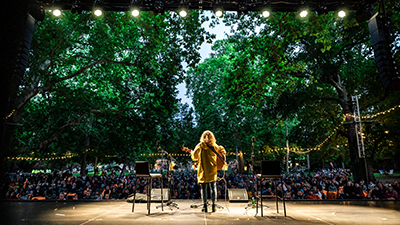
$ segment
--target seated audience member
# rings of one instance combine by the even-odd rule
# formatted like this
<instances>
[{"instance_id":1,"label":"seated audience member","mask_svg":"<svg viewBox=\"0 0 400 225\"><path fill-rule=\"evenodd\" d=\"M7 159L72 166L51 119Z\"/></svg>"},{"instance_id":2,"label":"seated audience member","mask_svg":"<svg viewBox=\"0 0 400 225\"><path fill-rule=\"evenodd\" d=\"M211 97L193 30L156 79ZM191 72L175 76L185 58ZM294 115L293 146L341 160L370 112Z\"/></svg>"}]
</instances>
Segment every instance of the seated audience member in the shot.
<instances>
[{"instance_id":1,"label":"seated audience member","mask_svg":"<svg viewBox=\"0 0 400 225\"><path fill-rule=\"evenodd\" d=\"M287 199L292 199L291 192L286 192L284 198Z\"/></svg>"},{"instance_id":2,"label":"seated audience member","mask_svg":"<svg viewBox=\"0 0 400 225\"><path fill-rule=\"evenodd\" d=\"M317 196L321 199L325 199L327 197L323 197L323 193L322 195L321 191L318 190L317 186L313 186L312 188L312 192L317 195L319 195Z\"/></svg>"},{"instance_id":3,"label":"seated audience member","mask_svg":"<svg viewBox=\"0 0 400 225\"><path fill-rule=\"evenodd\" d=\"M59 189L58 193L64 192L62 193L68 193L68 190L66 184L64 184L66 183L62 184L61 188L60 186Z\"/></svg>"},{"instance_id":4,"label":"seated audience member","mask_svg":"<svg viewBox=\"0 0 400 225\"><path fill-rule=\"evenodd\" d=\"M53 185L49 185L48 189L46 190L44 194L47 200L48 199L54 199L56 198L56 194L53 188Z\"/></svg>"},{"instance_id":5,"label":"seated audience member","mask_svg":"<svg viewBox=\"0 0 400 225\"><path fill-rule=\"evenodd\" d=\"M368 190L372 191L372 189L373 191L375 186L376 186L371 180L370 183L368 185Z\"/></svg>"},{"instance_id":6,"label":"seated audience member","mask_svg":"<svg viewBox=\"0 0 400 225\"><path fill-rule=\"evenodd\" d=\"M37 184L36 189L33 193L32 197L44 197L45 195L43 190L39 184L38 186Z\"/></svg>"},{"instance_id":7,"label":"seated audience member","mask_svg":"<svg viewBox=\"0 0 400 225\"><path fill-rule=\"evenodd\" d=\"M59 196L58 200L66 200L65 195L62 191L60 194L59 192Z\"/></svg>"},{"instance_id":8,"label":"seated audience member","mask_svg":"<svg viewBox=\"0 0 400 225\"><path fill-rule=\"evenodd\" d=\"M371 193L371 199L375 200L379 200L384 198L384 197L378 186L375 186Z\"/></svg>"},{"instance_id":9,"label":"seated audience member","mask_svg":"<svg viewBox=\"0 0 400 225\"><path fill-rule=\"evenodd\" d=\"M393 188L394 187L389 186L389 187L385 195L385 199L388 200L397 200L399 199Z\"/></svg>"},{"instance_id":10,"label":"seated audience member","mask_svg":"<svg viewBox=\"0 0 400 225\"><path fill-rule=\"evenodd\" d=\"M7 197L6 199L9 200L16 200L17 198L16 193L14 191L10 192L10 193Z\"/></svg>"},{"instance_id":11,"label":"seated audience member","mask_svg":"<svg viewBox=\"0 0 400 225\"><path fill-rule=\"evenodd\" d=\"M304 199L304 195L303 191L299 190L299 192L298 190L295 196L294 199Z\"/></svg>"},{"instance_id":12,"label":"seated audience member","mask_svg":"<svg viewBox=\"0 0 400 225\"><path fill-rule=\"evenodd\" d=\"M328 192L327 197L329 199L336 199L337 197L337 189L336 185L332 182L332 184L331 182L328 188Z\"/></svg>"},{"instance_id":13,"label":"seated audience member","mask_svg":"<svg viewBox=\"0 0 400 225\"><path fill-rule=\"evenodd\" d=\"M358 183L355 183L354 186L354 198L359 199L365 198L364 197L363 191L362 189Z\"/></svg>"},{"instance_id":14,"label":"seated audience member","mask_svg":"<svg viewBox=\"0 0 400 225\"><path fill-rule=\"evenodd\" d=\"M102 199L102 196L98 190L96 190L93 195L93 197L92 195L93 199L100 200Z\"/></svg>"},{"instance_id":15,"label":"seated audience member","mask_svg":"<svg viewBox=\"0 0 400 225\"><path fill-rule=\"evenodd\" d=\"M92 194L91 190L90 190L86 191L86 192L82 199L88 200L93 199L91 194Z\"/></svg>"},{"instance_id":16,"label":"seated audience member","mask_svg":"<svg viewBox=\"0 0 400 225\"><path fill-rule=\"evenodd\" d=\"M317 200L321 200L321 198L316 194L312 191L310 190L308 195L307 198L308 199Z\"/></svg>"},{"instance_id":17,"label":"seated audience member","mask_svg":"<svg viewBox=\"0 0 400 225\"><path fill-rule=\"evenodd\" d=\"M110 195L111 193L110 186L107 185L105 189L102 193L101 196L102 194L103 199L105 199L105 194L106 194Z\"/></svg>"},{"instance_id":18,"label":"seated audience member","mask_svg":"<svg viewBox=\"0 0 400 225\"><path fill-rule=\"evenodd\" d=\"M350 180L349 183L348 181L346 186L344 186L343 194L344 192L344 198L349 199L353 199L354 197L354 189L353 184Z\"/></svg>"},{"instance_id":19,"label":"seated audience member","mask_svg":"<svg viewBox=\"0 0 400 225\"><path fill-rule=\"evenodd\" d=\"M19 200L30 200L30 196L28 195L27 194L25 190L21 190L23 191L20 193L19 192L18 199Z\"/></svg>"},{"instance_id":20,"label":"seated audience member","mask_svg":"<svg viewBox=\"0 0 400 225\"><path fill-rule=\"evenodd\" d=\"M116 187L113 187L112 190L111 194L109 195L110 199L119 199L119 193L117 191Z\"/></svg>"},{"instance_id":21,"label":"seated audience member","mask_svg":"<svg viewBox=\"0 0 400 225\"><path fill-rule=\"evenodd\" d=\"M128 188L124 188L126 189L123 189L122 193L120 194L119 199L127 199L129 197L130 193Z\"/></svg>"},{"instance_id":22,"label":"seated audience member","mask_svg":"<svg viewBox=\"0 0 400 225\"><path fill-rule=\"evenodd\" d=\"M110 199L110 195L109 194L105 194L104 197L105 200L109 200Z\"/></svg>"},{"instance_id":23,"label":"seated audience member","mask_svg":"<svg viewBox=\"0 0 400 225\"><path fill-rule=\"evenodd\" d=\"M343 184L338 187L338 191L337 198L340 199L345 199L346 197L344 192L344 188Z\"/></svg>"}]
</instances>

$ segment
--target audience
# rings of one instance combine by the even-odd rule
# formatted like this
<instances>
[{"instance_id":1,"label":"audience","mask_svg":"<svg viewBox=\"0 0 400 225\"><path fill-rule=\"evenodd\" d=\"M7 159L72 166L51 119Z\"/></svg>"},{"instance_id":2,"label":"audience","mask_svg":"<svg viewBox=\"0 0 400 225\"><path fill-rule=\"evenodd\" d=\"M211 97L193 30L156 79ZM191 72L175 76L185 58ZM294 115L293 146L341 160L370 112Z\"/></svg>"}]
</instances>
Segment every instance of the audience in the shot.
<instances>
[{"instance_id":1,"label":"audience","mask_svg":"<svg viewBox=\"0 0 400 225\"><path fill-rule=\"evenodd\" d=\"M399 200L400 185L397 181L383 183L379 181L366 183L362 180L356 183L349 179L350 174L341 168L333 170L322 170L313 175L298 174L282 175L282 181L264 178L256 179L251 175L227 173L217 175L220 179L216 182L217 186L217 197L224 200L226 189L245 188L250 198L258 197L262 194L271 199L275 198L275 192L286 199L311 199L315 200L332 199L361 199L384 200ZM147 179L133 175L119 175L115 173L92 176L72 176L72 174L47 173L29 174L16 173L9 174L3 188L2 198L11 200L47 199L60 200L75 199L93 200L108 199L112 200L119 199L127 199L134 193L146 194L148 186ZM185 172L171 172L171 177L163 175L163 182L164 188L171 188L171 199L200 199L200 189L196 179L197 171L187 171ZM161 188L161 178L155 178L152 183L154 188Z\"/></svg>"}]
</instances>

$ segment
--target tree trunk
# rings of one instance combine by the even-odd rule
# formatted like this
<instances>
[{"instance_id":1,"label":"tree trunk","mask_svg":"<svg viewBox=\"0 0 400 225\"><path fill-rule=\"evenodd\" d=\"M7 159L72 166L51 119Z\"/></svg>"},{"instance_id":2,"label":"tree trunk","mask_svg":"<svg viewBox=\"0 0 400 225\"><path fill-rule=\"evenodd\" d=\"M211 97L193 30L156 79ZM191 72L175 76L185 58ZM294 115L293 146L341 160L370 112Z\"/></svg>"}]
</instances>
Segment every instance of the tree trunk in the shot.
<instances>
[{"instance_id":1,"label":"tree trunk","mask_svg":"<svg viewBox=\"0 0 400 225\"><path fill-rule=\"evenodd\" d=\"M86 150L83 154L82 158L81 159L81 170L80 174L81 176L85 176L87 175L86 170Z\"/></svg>"},{"instance_id":2,"label":"tree trunk","mask_svg":"<svg viewBox=\"0 0 400 225\"><path fill-rule=\"evenodd\" d=\"M87 131L84 144L84 151L81 163L81 175L86 175L87 175L86 170L87 160L86 162L87 152L90 147L90 135ZM89 122L89 126L91 129L93 122L93 114L92 115L91 113ZM96 169L96 164L95 167ZM83 174L82 173L83 171Z\"/></svg>"},{"instance_id":3,"label":"tree trunk","mask_svg":"<svg viewBox=\"0 0 400 225\"><path fill-rule=\"evenodd\" d=\"M94 169L94 173L95 175L98 174L98 165L97 167L98 161L98 157L95 157Z\"/></svg>"}]
</instances>

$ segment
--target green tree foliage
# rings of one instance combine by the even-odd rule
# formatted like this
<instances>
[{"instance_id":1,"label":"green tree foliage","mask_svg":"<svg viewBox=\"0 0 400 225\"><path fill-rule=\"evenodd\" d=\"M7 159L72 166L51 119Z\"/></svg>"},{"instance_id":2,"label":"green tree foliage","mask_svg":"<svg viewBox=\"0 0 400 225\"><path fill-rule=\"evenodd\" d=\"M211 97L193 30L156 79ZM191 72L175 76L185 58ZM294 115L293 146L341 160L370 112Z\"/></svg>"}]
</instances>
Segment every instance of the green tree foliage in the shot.
<instances>
[{"instance_id":1,"label":"green tree foliage","mask_svg":"<svg viewBox=\"0 0 400 225\"><path fill-rule=\"evenodd\" d=\"M250 160L252 150L252 142L251 138L254 136L256 140L255 145L255 152L261 152L263 144L268 143L274 147L282 145L285 143L284 129L278 121L272 120L269 114L263 112L265 108L257 106L247 99L239 95L235 95L236 91L233 91L233 87L238 80L234 78L238 72L235 63L243 57L243 52L235 49L236 45L230 40L225 40L217 41L213 48L216 53L196 68L189 71L187 78L188 90L189 94L192 98L196 114L197 128L197 137L205 130L210 130L214 132L220 144L224 145L228 152L236 153L236 148L244 153L245 161Z\"/></svg>"},{"instance_id":2,"label":"green tree foliage","mask_svg":"<svg viewBox=\"0 0 400 225\"><path fill-rule=\"evenodd\" d=\"M256 108L264 117L276 122L290 120L296 125L290 130L290 143L305 148L322 147L312 153L312 159L316 163L338 159L338 161L344 160L350 163L356 180L366 179L364 162L358 158L358 153L353 120L354 105L350 96L358 95L360 99L361 115L379 111L377 106L383 103L385 110L395 105L388 103L388 97L397 99L396 93L389 93L382 88L378 79L375 62L371 46L369 31L366 22L358 23L355 18L355 13L351 13L344 19L339 18L332 12L326 15L318 15L311 13L307 19L301 18L295 13L275 13L267 19L257 14L252 14L246 18L239 19L236 14L228 14L225 18L226 25L237 25L237 31L225 41L216 44L216 58L209 59L222 63L203 71L203 66L210 65L208 60L196 69L196 75L202 74L205 78L194 77L191 82L196 110L200 114L199 126L205 124L201 115L207 109L214 106L213 101L217 99L235 115L241 115L228 105L243 106L247 108ZM206 76L207 72L218 76L222 84L215 85L211 76ZM218 96L211 91L206 92L207 87L210 90L219 89ZM208 98L200 94L196 98L196 92L210 94ZM328 141L323 142L329 135L333 135ZM209 119L214 116L210 114L205 117ZM206 124L215 124L208 120ZM268 141L263 143L269 145Z\"/></svg>"},{"instance_id":3,"label":"green tree foliage","mask_svg":"<svg viewBox=\"0 0 400 225\"><path fill-rule=\"evenodd\" d=\"M187 18L183 19L173 12L161 16L143 12L139 18L133 18L124 12L108 12L100 18L96 18L88 12L78 15L65 12L60 19L48 14L44 21L38 23L34 34L29 65L20 94L20 100L13 117L19 119L21 125L18 129L14 143L15 149L9 155L32 156L41 158L60 156L69 153L79 155L83 164L88 160L93 162L95 156L104 161L112 160L124 163L140 158L140 154L152 152L158 139L169 139L170 129L174 123L174 115L178 112L177 85L182 81L184 73L184 64L193 66L201 59L197 49L205 40L211 38L200 25L204 19L198 12L192 12Z\"/></svg>"}]
</instances>

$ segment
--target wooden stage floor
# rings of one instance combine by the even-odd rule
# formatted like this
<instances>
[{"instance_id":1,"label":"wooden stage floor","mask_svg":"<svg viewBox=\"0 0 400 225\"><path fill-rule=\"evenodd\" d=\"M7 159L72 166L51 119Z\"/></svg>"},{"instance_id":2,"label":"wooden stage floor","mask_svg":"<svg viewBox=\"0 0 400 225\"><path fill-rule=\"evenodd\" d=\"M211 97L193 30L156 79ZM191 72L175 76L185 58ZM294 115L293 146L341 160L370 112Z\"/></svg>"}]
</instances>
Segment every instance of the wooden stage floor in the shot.
<instances>
[{"instance_id":1,"label":"wooden stage floor","mask_svg":"<svg viewBox=\"0 0 400 225\"><path fill-rule=\"evenodd\" d=\"M142 225L158 224L163 225L201 225L216 224L220 225L231 224L266 224L273 225L294 224L298 225L307 224L326 224L331 225L336 224L341 225L345 224L352 225L400 224L400 211L382 208L364 206L344 205L336 202L319 204L303 202L286 202L287 217L284 216L282 204L279 204L279 214L274 201L264 201L264 209L262 218L260 211L257 215L255 209L250 208L246 209L247 203L232 203L221 201L217 203L224 207L219 209L214 213L203 213L200 208L192 208L191 205L201 204L201 200L180 200L174 201L179 205L179 209L165 207L163 211L154 207L160 203L152 203L151 214L147 214L146 203L135 203L135 213L132 213L132 203L120 200L114 201L103 201L31 201L27 202L11 201L0 202L0 214L1 224L9 225L22 224L35 224L64 225L68 224L85 225L129 224Z\"/></svg>"}]
</instances>

